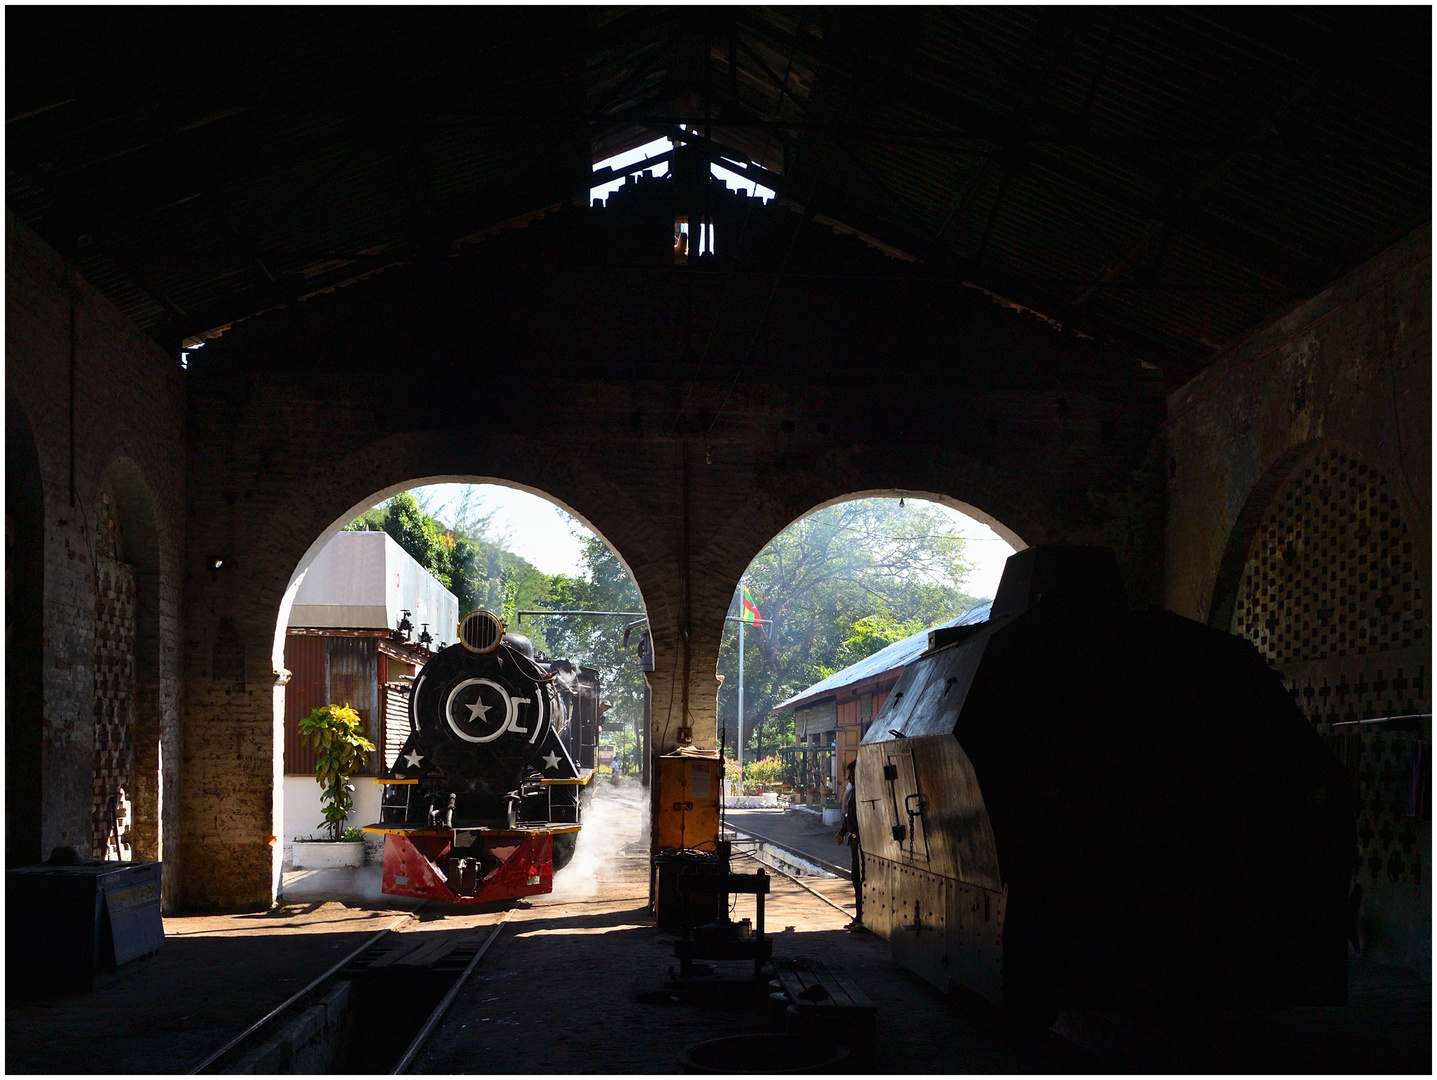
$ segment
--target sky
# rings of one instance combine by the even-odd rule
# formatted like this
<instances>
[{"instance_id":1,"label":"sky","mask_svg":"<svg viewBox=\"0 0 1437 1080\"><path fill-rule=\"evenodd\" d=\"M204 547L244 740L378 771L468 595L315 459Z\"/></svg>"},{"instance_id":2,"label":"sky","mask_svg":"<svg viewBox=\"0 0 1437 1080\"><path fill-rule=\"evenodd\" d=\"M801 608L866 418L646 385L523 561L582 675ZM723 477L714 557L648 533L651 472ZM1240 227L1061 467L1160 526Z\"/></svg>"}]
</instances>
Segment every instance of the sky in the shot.
<instances>
[{"instance_id":1,"label":"sky","mask_svg":"<svg viewBox=\"0 0 1437 1080\"><path fill-rule=\"evenodd\" d=\"M572 530L576 528L588 534L586 527L545 499L518 490L495 485L473 485L472 489L486 511L492 510L491 536L547 574L565 573L571 575L580 574L580 542ZM965 553L975 568L965 588L971 596L993 597L1005 562L1013 549L988 527L950 507L932 504L956 523L958 534L968 540ZM447 509L455 506L468 485L445 484L416 489L417 496L428 505L432 516L448 523Z\"/></svg>"}]
</instances>

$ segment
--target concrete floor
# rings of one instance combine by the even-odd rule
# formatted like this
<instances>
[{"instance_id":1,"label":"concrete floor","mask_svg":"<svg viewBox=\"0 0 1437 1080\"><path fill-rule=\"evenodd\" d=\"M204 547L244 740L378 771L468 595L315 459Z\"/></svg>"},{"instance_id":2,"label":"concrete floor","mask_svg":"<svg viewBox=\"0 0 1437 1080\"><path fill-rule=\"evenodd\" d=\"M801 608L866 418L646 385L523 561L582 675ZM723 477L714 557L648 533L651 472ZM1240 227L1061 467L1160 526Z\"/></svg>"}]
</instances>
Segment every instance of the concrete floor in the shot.
<instances>
[{"instance_id":1,"label":"concrete floor","mask_svg":"<svg viewBox=\"0 0 1437 1080\"><path fill-rule=\"evenodd\" d=\"M837 826L824 825L820 813L804 809L777 809L729 810L725 816L725 822L730 829L774 841L786 849L801 855L819 867L847 879L851 866L851 857L848 845L835 842Z\"/></svg>"}]
</instances>

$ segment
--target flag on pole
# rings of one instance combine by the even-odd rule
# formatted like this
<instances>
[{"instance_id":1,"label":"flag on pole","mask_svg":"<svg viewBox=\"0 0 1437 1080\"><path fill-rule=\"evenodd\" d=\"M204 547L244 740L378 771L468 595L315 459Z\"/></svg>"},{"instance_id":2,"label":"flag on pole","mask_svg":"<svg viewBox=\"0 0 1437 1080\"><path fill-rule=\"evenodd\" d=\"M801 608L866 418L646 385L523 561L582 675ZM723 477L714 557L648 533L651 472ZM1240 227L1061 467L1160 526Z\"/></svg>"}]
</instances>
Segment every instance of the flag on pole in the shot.
<instances>
[{"instance_id":1,"label":"flag on pole","mask_svg":"<svg viewBox=\"0 0 1437 1080\"><path fill-rule=\"evenodd\" d=\"M762 618L747 585L745 581L742 585L742 606L741 617L743 622L753 624L762 624Z\"/></svg>"}]
</instances>

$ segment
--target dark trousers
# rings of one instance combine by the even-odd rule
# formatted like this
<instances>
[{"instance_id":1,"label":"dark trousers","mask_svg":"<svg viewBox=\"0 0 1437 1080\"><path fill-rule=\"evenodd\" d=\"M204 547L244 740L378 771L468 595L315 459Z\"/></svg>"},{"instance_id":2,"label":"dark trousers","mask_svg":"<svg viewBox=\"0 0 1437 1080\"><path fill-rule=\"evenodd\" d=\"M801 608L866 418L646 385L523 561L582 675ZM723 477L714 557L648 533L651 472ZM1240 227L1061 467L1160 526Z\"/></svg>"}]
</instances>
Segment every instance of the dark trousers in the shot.
<instances>
[{"instance_id":1,"label":"dark trousers","mask_svg":"<svg viewBox=\"0 0 1437 1080\"><path fill-rule=\"evenodd\" d=\"M855 921L861 923L863 907L862 901L863 893L862 883L863 879L863 863L861 846L856 838L852 838L849 842L852 864L851 874L855 892Z\"/></svg>"}]
</instances>

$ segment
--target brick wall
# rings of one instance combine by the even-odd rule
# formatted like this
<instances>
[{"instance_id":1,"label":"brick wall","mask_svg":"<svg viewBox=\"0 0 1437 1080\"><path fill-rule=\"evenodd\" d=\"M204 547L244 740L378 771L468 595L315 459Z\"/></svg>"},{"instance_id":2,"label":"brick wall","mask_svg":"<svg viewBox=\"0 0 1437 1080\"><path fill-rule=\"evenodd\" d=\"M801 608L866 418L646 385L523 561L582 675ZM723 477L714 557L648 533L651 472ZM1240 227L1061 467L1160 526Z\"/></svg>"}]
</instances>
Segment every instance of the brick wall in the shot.
<instances>
[{"instance_id":1,"label":"brick wall","mask_svg":"<svg viewBox=\"0 0 1437 1080\"><path fill-rule=\"evenodd\" d=\"M152 703L165 752L166 787L173 793L179 782L180 575L184 512L183 390L177 365L83 282L73 283L60 258L7 212L6 321L7 394L23 412L35 439L44 501L43 631L41 655L35 659L43 672L41 849L68 844L90 853L95 774L97 550L103 478L119 459L130 463L143 478L152 508L159 570L149 589L158 612L156 675ZM178 882L179 816L165 819L165 904L173 906ZM73 429L71 423L71 302L74 310Z\"/></svg>"},{"instance_id":2,"label":"brick wall","mask_svg":"<svg viewBox=\"0 0 1437 1080\"><path fill-rule=\"evenodd\" d=\"M1170 608L1248 637L1277 669L1309 717L1350 769L1359 802L1356 880L1364 888L1363 922L1370 952L1390 962L1430 971L1431 810L1422 806L1423 760L1430 777L1430 720L1354 726L1351 721L1431 711L1431 309L1430 228L1422 228L1240 346L1170 397L1170 474L1167 537L1167 595Z\"/></svg>"},{"instance_id":3,"label":"brick wall","mask_svg":"<svg viewBox=\"0 0 1437 1080\"><path fill-rule=\"evenodd\" d=\"M976 507L1027 543L1061 540L1117 544L1135 600L1161 597L1162 476L1158 455L1163 390L1117 358L950 282L913 282L880 258L868 279L784 278L763 326L754 323L773 286L772 273L689 279L651 267L574 268L603 251L572 258L565 221L515 232L465 259L395 271L234 326L195 358L190 375L190 471L186 715L204 718L206 737L187 746L185 855L196 901L218 906L265 901L276 864L264 839L275 832L276 628L286 587L299 564L360 509L405 486L448 479L506 482L549 495L607 537L636 578L652 622L656 661L651 679L655 752L671 750L685 725L700 746L715 745L716 664L724 617L738 578L761 547L800 515L849 494L887 491L940 496Z\"/></svg>"}]
</instances>

